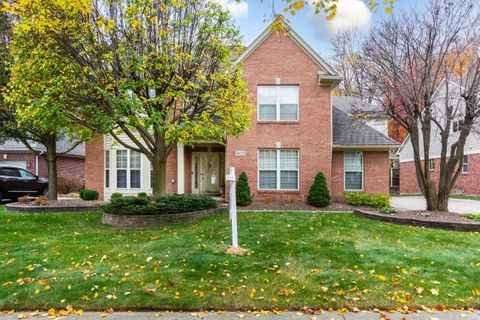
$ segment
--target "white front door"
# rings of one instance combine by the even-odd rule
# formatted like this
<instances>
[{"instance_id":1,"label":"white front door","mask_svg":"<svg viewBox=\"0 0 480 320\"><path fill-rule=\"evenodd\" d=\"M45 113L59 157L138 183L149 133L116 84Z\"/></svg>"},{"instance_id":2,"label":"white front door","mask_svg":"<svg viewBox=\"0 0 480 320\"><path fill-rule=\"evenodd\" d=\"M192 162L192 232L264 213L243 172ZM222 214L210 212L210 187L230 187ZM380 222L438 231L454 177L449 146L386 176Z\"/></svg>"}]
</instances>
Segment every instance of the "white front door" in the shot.
<instances>
[{"instance_id":1,"label":"white front door","mask_svg":"<svg viewBox=\"0 0 480 320\"><path fill-rule=\"evenodd\" d=\"M216 194L220 193L220 153L193 153L192 160L193 175L192 180L192 187L193 193L208 194Z\"/></svg>"}]
</instances>

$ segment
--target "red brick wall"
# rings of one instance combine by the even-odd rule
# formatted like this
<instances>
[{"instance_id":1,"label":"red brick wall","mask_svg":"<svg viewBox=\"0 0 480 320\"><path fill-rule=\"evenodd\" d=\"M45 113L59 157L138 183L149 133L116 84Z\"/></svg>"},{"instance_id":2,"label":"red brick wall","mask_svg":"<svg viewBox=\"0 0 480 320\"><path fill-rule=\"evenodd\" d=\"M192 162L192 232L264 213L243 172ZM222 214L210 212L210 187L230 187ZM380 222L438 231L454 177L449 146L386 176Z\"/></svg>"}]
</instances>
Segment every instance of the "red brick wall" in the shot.
<instances>
[{"instance_id":1,"label":"red brick wall","mask_svg":"<svg viewBox=\"0 0 480 320\"><path fill-rule=\"evenodd\" d=\"M344 202L344 195L343 197L344 190L344 151L334 151L332 161L332 175L331 190L330 188L332 202Z\"/></svg>"},{"instance_id":2,"label":"red brick wall","mask_svg":"<svg viewBox=\"0 0 480 320\"><path fill-rule=\"evenodd\" d=\"M390 171L389 154L387 151L363 151L364 161L364 191L372 193L381 193L389 196L389 169ZM339 151L333 151L332 172L332 187L331 191L332 197L332 202L340 202L344 201L344 163L343 152Z\"/></svg>"},{"instance_id":3,"label":"red brick wall","mask_svg":"<svg viewBox=\"0 0 480 320\"><path fill-rule=\"evenodd\" d=\"M104 196L104 144L103 136L99 136L94 138L90 141L85 144L85 151L86 155L85 160L85 188L93 189L99 192L99 200L103 200Z\"/></svg>"},{"instance_id":4,"label":"red brick wall","mask_svg":"<svg viewBox=\"0 0 480 320\"><path fill-rule=\"evenodd\" d=\"M457 189L462 189L468 195L480 195L480 185L479 181L480 171L480 154L469 154L469 171L466 173L461 173L457 180L456 184L451 193L455 193ZM417 181L414 162L412 161L400 163L400 192L403 194L417 194L421 193ZM435 165L435 170L431 172L431 174L435 182L438 183L440 168L440 159L434 159Z\"/></svg>"},{"instance_id":5,"label":"red brick wall","mask_svg":"<svg viewBox=\"0 0 480 320\"><path fill-rule=\"evenodd\" d=\"M70 175L82 177L86 176L85 175L85 158L69 157L62 156L57 159L57 171L58 175L66 173ZM35 174L37 173L37 165L36 158L35 154L28 152L22 152L24 153L16 152L4 152L0 154L0 159L3 159L3 155L7 153L7 160L21 160L26 162L26 169L31 172ZM48 170L46 161L42 157L38 157L38 175L41 177L48 177Z\"/></svg>"},{"instance_id":6,"label":"red brick wall","mask_svg":"<svg viewBox=\"0 0 480 320\"><path fill-rule=\"evenodd\" d=\"M375 193L381 193L385 195L389 195L390 189L389 185L390 185L389 181L390 177L389 173L390 169L389 152L386 151L382 152L372 152L364 152L364 188L366 192Z\"/></svg>"},{"instance_id":7,"label":"red brick wall","mask_svg":"<svg viewBox=\"0 0 480 320\"><path fill-rule=\"evenodd\" d=\"M57 174L62 175L67 174L72 176L85 177L85 158L68 157L62 156L57 158ZM48 177L48 170L46 161L43 158L39 158L39 176L44 177Z\"/></svg>"},{"instance_id":8,"label":"red brick wall","mask_svg":"<svg viewBox=\"0 0 480 320\"><path fill-rule=\"evenodd\" d=\"M321 171L325 173L329 182L331 175L331 91L330 87L318 85L318 74L319 68L307 54L287 35L273 33L245 60L242 67L252 103L256 110L257 98L257 85L276 85L276 78L280 78L283 85L290 84L299 85L299 121L290 123L258 123L256 111L252 116L252 123L249 130L237 138L228 137L227 141L226 154L226 169L233 165L238 173L245 171L248 176L252 193L255 199L290 200L305 200L309 189L317 172ZM257 150L265 148L276 148L276 142L281 142L281 148L299 149L299 159L300 179L299 191L257 191ZM246 155L242 157L235 156L235 150L246 150Z\"/></svg>"}]
</instances>

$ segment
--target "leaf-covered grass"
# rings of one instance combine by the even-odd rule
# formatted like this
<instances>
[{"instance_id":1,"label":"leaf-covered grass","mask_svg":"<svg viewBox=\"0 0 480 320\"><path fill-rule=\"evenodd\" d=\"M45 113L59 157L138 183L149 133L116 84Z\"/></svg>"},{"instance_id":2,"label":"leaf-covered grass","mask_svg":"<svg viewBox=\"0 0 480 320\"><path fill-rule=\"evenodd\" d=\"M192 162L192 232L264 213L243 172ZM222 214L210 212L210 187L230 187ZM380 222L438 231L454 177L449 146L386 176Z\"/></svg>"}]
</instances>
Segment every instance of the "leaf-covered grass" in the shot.
<instances>
[{"instance_id":1,"label":"leaf-covered grass","mask_svg":"<svg viewBox=\"0 0 480 320\"><path fill-rule=\"evenodd\" d=\"M283 212L273 213L239 213L239 233L241 246L251 250L250 254L243 256L230 256L224 252L230 241L230 224L227 216L217 216L195 223L139 230L116 229L101 224L101 215L96 213L14 214L1 211L0 219L0 309L30 309L72 306L84 309L140 309L145 308L192 309L209 308L220 309L281 308L298 309L305 306L316 308L339 308L344 306L392 308L398 306L480 306L480 237L479 233L466 233L409 227L376 222L345 213L332 214Z\"/></svg>"}]
</instances>

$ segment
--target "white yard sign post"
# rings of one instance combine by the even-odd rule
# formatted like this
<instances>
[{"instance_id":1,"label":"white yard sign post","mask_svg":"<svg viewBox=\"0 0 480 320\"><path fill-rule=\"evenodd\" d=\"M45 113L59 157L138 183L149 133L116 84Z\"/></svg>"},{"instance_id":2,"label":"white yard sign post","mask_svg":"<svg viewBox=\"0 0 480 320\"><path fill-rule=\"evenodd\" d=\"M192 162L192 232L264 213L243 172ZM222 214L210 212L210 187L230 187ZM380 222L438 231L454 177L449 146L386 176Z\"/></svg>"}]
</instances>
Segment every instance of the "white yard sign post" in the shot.
<instances>
[{"instance_id":1,"label":"white yard sign post","mask_svg":"<svg viewBox=\"0 0 480 320\"><path fill-rule=\"evenodd\" d=\"M231 222L232 228L232 245L231 249L232 252L238 250L239 246L238 245L237 222L237 218L236 195L236 181L235 168L231 166L229 174L226 179L229 183L229 214Z\"/></svg>"}]
</instances>

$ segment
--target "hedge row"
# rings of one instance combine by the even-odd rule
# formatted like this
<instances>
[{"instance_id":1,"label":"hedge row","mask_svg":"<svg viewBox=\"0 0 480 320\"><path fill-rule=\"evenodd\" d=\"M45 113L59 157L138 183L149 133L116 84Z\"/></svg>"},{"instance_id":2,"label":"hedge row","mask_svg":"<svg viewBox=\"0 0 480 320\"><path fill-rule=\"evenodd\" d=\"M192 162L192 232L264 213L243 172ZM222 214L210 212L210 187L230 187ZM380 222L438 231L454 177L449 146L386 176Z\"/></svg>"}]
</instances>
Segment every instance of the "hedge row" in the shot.
<instances>
[{"instance_id":1,"label":"hedge row","mask_svg":"<svg viewBox=\"0 0 480 320\"><path fill-rule=\"evenodd\" d=\"M171 214L191 212L216 208L216 201L209 197L198 195L180 195L176 194L154 197L148 197L144 195L136 196L120 196L117 194L114 196L112 195L110 203L101 206L101 208L105 213L121 215L148 215Z\"/></svg>"}]
</instances>

